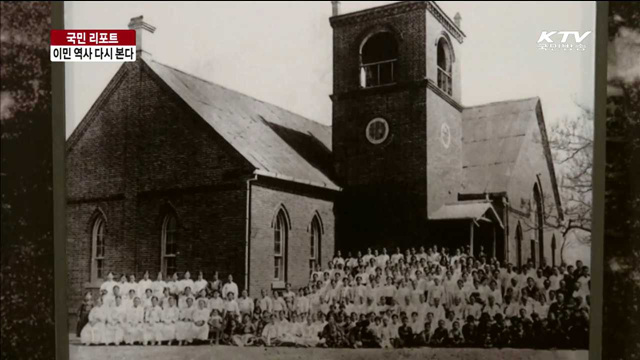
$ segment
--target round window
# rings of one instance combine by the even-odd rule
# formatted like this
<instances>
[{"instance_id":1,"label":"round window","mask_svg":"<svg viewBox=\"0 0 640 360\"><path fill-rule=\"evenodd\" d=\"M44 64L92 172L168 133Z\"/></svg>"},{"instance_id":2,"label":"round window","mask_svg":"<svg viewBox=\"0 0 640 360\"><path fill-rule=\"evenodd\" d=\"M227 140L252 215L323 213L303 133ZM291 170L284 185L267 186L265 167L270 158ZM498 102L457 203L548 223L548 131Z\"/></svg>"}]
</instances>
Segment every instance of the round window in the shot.
<instances>
[{"instance_id":1,"label":"round window","mask_svg":"<svg viewBox=\"0 0 640 360\"><path fill-rule=\"evenodd\" d=\"M381 118L375 118L369 122L366 128L365 133L368 140L373 144L380 144L386 140L389 134L389 127L387 121Z\"/></svg>"},{"instance_id":2,"label":"round window","mask_svg":"<svg viewBox=\"0 0 640 360\"><path fill-rule=\"evenodd\" d=\"M451 140L451 131L447 123L443 123L441 127L441 141L444 147L447 148L449 147Z\"/></svg>"}]
</instances>

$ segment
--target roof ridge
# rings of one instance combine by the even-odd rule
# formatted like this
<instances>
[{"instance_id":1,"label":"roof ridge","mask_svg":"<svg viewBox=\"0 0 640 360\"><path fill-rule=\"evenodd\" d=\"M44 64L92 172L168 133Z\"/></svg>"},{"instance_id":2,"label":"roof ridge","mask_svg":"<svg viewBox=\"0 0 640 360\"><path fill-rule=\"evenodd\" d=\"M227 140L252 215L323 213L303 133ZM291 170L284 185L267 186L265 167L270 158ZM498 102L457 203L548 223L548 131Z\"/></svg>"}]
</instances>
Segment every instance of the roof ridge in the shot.
<instances>
[{"instance_id":1,"label":"roof ridge","mask_svg":"<svg viewBox=\"0 0 640 360\"><path fill-rule=\"evenodd\" d=\"M211 85L216 86L228 91L232 92L236 94L250 99L270 106L273 106L281 110L293 115L301 118L308 122L312 122L325 128L330 129L332 128L332 126L323 124L318 121L311 119L287 109L269 102L262 100L239 91L214 82L203 78L183 70L167 64L157 61L153 59L148 60L157 64L171 69L193 78Z\"/></svg>"},{"instance_id":2,"label":"roof ridge","mask_svg":"<svg viewBox=\"0 0 640 360\"><path fill-rule=\"evenodd\" d=\"M478 108L483 107L492 106L500 104L514 103L517 102L525 102L535 100L540 100L540 96L534 96L532 97L506 100L502 101L498 101L477 105L464 107L463 111L466 110Z\"/></svg>"}]
</instances>

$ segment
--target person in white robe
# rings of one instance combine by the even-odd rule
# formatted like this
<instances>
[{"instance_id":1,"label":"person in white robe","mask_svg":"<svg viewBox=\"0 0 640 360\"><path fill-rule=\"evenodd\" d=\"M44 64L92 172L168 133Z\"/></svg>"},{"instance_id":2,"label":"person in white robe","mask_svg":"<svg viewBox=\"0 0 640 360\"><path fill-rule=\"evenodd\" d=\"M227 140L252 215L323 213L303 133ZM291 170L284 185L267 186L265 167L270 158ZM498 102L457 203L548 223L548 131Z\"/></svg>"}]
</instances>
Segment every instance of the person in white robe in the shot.
<instances>
[{"instance_id":1,"label":"person in white robe","mask_svg":"<svg viewBox=\"0 0 640 360\"><path fill-rule=\"evenodd\" d=\"M167 301L167 305L163 308L161 316L162 327L161 332L161 337L160 342L166 341L170 345L172 341L176 339L176 325L179 319L179 310L176 305L176 301L173 296L169 296Z\"/></svg>"},{"instance_id":2,"label":"person in white robe","mask_svg":"<svg viewBox=\"0 0 640 360\"><path fill-rule=\"evenodd\" d=\"M195 340L204 341L208 340L209 332L209 326L208 321L210 316L210 312L207 307L207 303L206 299L202 298L198 300L198 308L194 311L193 316L192 336Z\"/></svg>"},{"instance_id":3,"label":"person in white robe","mask_svg":"<svg viewBox=\"0 0 640 360\"><path fill-rule=\"evenodd\" d=\"M433 284L428 292L428 298L427 302L434 305L435 299L439 299L439 303L443 303L445 299L445 293L444 286L441 285L440 278L436 277L433 280Z\"/></svg>"},{"instance_id":4,"label":"person in white robe","mask_svg":"<svg viewBox=\"0 0 640 360\"><path fill-rule=\"evenodd\" d=\"M278 328L275 323L275 319L274 315L269 315L269 321L264 327L261 335L263 341L266 346L274 346L278 345L280 336Z\"/></svg>"},{"instance_id":5,"label":"person in white robe","mask_svg":"<svg viewBox=\"0 0 640 360\"><path fill-rule=\"evenodd\" d=\"M476 302L476 300L475 296L471 296L469 299L469 303L465 308L464 312L464 316L465 320L468 316L473 316L474 319L479 319L482 312L482 305Z\"/></svg>"},{"instance_id":6,"label":"person in white robe","mask_svg":"<svg viewBox=\"0 0 640 360\"><path fill-rule=\"evenodd\" d=\"M248 315L251 317L253 316L254 308L254 300L248 296L248 292L245 288L245 290L243 290L240 299L238 299L238 305L241 316Z\"/></svg>"},{"instance_id":7,"label":"person in white robe","mask_svg":"<svg viewBox=\"0 0 640 360\"><path fill-rule=\"evenodd\" d=\"M120 289L120 294L123 296L127 296L131 287L127 280L126 274L123 273L121 276L120 280L118 283L118 285Z\"/></svg>"},{"instance_id":8,"label":"person in white robe","mask_svg":"<svg viewBox=\"0 0 640 360\"><path fill-rule=\"evenodd\" d=\"M200 293L201 290L206 290L208 286L208 282L204 277L203 271L199 271L198 274L197 279L194 283L194 293Z\"/></svg>"},{"instance_id":9,"label":"person in white robe","mask_svg":"<svg viewBox=\"0 0 640 360\"><path fill-rule=\"evenodd\" d=\"M179 314L179 320L176 326L176 338L181 346L185 342L188 344L192 343L193 339L193 319L195 308L193 305L194 301L194 297L186 298L186 307L180 309Z\"/></svg>"},{"instance_id":10,"label":"person in white robe","mask_svg":"<svg viewBox=\"0 0 640 360\"><path fill-rule=\"evenodd\" d=\"M135 343L142 343L143 341L144 317L145 313L139 297L135 297L133 303L132 307L128 308L127 313L126 320L125 333L124 331L125 342L130 345L132 345Z\"/></svg>"},{"instance_id":11,"label":"person in white robe","mask_svg":"<svg viewBox=\"0 0 640 360\"><path fill-rule=\"evenodd\" d=\"M487 313L492 318L490 319L494 319L496 314L499 314L504 315L501 306L496 302L494 297L493 295L489 295L487 304L483 307L482 313Z\"/></svg>"},{"instance_id":12,"label":"person in white robe","mask_svg":"<svg viewBox=\"0 0 640 360\"><path fill-rule=\"evenodd\" d=\"M163 276L162 272L158 272L156 280L151 284L152 292L153 290L153 295L159 297L157 298L161 298L165 292L165 288L167 287L167 283L163 280Z\"/></svg>"},{"instance_id":13,"label":"person in white robe","mask_svg":"<svg viewBox=\"0 0 640 360\"><path fill-rule=\"evenodd\" d=\"M296 297L296 304L295 308L297 313L304 316L308 315L311 309L309 296L309 292L308 287L305 287L300 289L299 294L300 295Z\"/></svg>"},{"instance_id":14,"label":"person in white robe","mask_svg":"<svg viewBox=\"0 0 640 360\"><path fill-rule=\"evenodd\" d=\"M267 291L263 288L261 291L261 297L258 301L258 306L262 312L272 312L273 306L273 300L268 295Z\"/></svg>"},{"instance_id":15,"label":"person in white robe","mask_svg":"<svg viewBox=\"0 0 640 360\"><path fill-rule=\"evenodd\" d=\"M115 305L108 310L107 322L104 342L107 346L111 343L119 346L124 340L124 332L126 323L127 309L123 304L121 296L117 295L115 299Z\"/></svg>"},{"instance_id":16,"label":"person in white robe","mask_svg":"<svg viewBox=\"0 0 640 360\"><path fill-rule=\"evenodd\" d=\"M152 296L153 294L153 282L150 280L148 271L146 271L143 276L143 279L140 280L138 284L138 293L141 294L146 294L148 288L152 290Z\"/></svg>"},{"instance_id":17,"label":"person in white robe","mask_svg":"<svg viewBox=\"0 0 640 360\"><path fill-rule=\"evenodd\" d=\"M154 296L152 298L152 306L145 308L145 323L143 329L143 345L152 344L159 345L159 342L162 337L161 332L162 329L161 318L162 309L160 307L158 303L158 298Z\"/></svg>"},{"instance_id":18,"label":"person in white robe","mask_svg":"<svg viewBox=\"0 0 640 360\"><path fill-rule=\"evenodd\" d=\"M223 318L226 319L230 316L239 321L238 317L240 316L240 310L237 302L234 297L233 292L229 292L228 295L227 300L224 305L224 311Z\"/></svg>"},{"instance_id":19,"label":"person in white robe","mask_svg":"<svg viewBox=\"0 0 640 360\"><path fill-rule=\"evenodd\" d=\"M103 304L108 308L115 306L115 299L117 295L120 295L119 289L119 285L115 284L111 289L111 293L107 292L102 296L103 300Z\"/></svg>"},{"instance_id":20,"label":"person in white robe","mask_svg":"<svg viewBox=\"0 0 640 360\"><path fill-rule=\"evenodd\" d=\"M183 279L179 280L178 283L178 290L179 294L181 294L185 293L187 287L190 288L192 294L195 294L194 289L195 291L195 284L193 280L191 279L191 275L189 271L185 271Z\"/></svg>"},{"instance_id":21,"label":"person in white robe","mask_svg":"<svg viewBox=\"0 0 640 360\"><path fill-rule=\"evenodd\" d=\"M275 314L282 312L286 310L286 303L284 299L281 295L281 292L277 291L274 290L273 312Z\"/></svg>"},{"instance_id":22,"label":"person in white robe","mask_svg":"<svg viewBox=\"0 0 640 360\"><path fill-rule=\"evenodd\" d=\"M222 314L224 310L224 301L220 296L220 294L218 290L214 290L213 293L213 297L209 300L209 304L208 308L212 311L216 309L219 314Z\"/></svg>"},{"instance_id":23,"label":"person in white robe","mask_svg":"<svg viewBox=\"0 0 640 360\"><path fill-rule=\"evenodd\" d=\"M104 304L102 298L98 297L94 306L89 313L89 321L82 330L80 336L82 344L89 345L95 345L103 343L104 336L105 336L107 316L108 316L107 308Z\"/></svg>"},{"instance_id":24,"label":"person in white robe","mask_svg":"<svg viewBox=\"0 0 640 360\"><path fill-rule=\"evenodd\" d=\"M195 304L195 297L191 291L191 287L187 286L182 293L182 294L179 298L178 302L178 306L181 310L182 309L187 307L187 302L190 298Z\"/></svg>"},{"instance_id":25,"label":"person in white robe","mask_svg":"<svg viewBox=\"0 0 640 360\"><path fill-rule=\"evenodd\" d=\"M142 300L142 305L145 309L151 307L152 305L153 293L151 288L147 288L141 300Z\"/></svg>"},{"instance_id":26,"label":"person in white robe","mask_svg":"<svg viewBox=\"0 0 640 360\"><path fill-rule=\"evenodd\" d=\"M498 285L496 280L491 280L489 286L487 290L487 297L493 296L495 303L500 306L503 304L503 298L502 294L501 289Z\"/></svg>"},{"instance_id":27,"label":"person in white robe","mask_svg":"<svg viewBox=\"0 0 640 360\"><path fill-rule=\"evenodd\" d=\"M132 288L130 288L128 292L124 298L123 297L122 304L123 306L128 309L134 306L134 301L137 296L136 294L136 290Z\"/></svg>"},{"instance_id":28,"label":"person in white robe","mask_svg":"<svg viewBox=\"0 0 640 360\"><path fill-rule=\"evenodd\" d=\"M228 276L228 282L223 285L221 297L226 298L227 298L229 292L233 292L234 297L232 298L237 299L239 294L237 283L233 282L233 277L230 273Z\"/></svg>"},{"instance_id":29,"label":"person in white robe","mask_svg":"<svg viewBox=\"0 0 640 360\"><path fill-rule=\"evenodd\" d=\"M171 295L168 287L165 287L162 293L158 296L159 300L159 304L162 309L166 309L169 305L169 301L170 299L174 299L175 301L175 296Z\"/></svg>"},{"instance_id":30,"label":"person in white robe","mask_svg":"<svg viewBox=\"0 0 640 360\"><path fill-rule=\"evenodd\" d=\"M129 291L126 293L129 293L131 289L135 291L135 296L137 296L139 297L143 295L144 294L140 292L139 284L136 280L136 278L134 274L130 274L129 277L128 285Z\"/></svg>"},{"instance_id":31,"label":"person in white robe","mask_svg":"<svg viewBox=\"0 0 640 360\"><path fill-rule=\"evenodd\" d=\"M100 287L101 291L105 290L107 294L111 295L112 293L113 286L117 285L117 284L114 280L114 274L110 271L107 276L107 280L102 283Z\"/></svg>"},{"instance_id":32,"label":"person in white robe","mask_svg":"<svg viewBox=\"0 0 640 360\"><path fill-rule=\"evenodd\" d=\"M180 284L178 278L178 274L174 273L171 277L169 281L167 282L167 286L170 290L170 294L171 294L177 297L180 295Z\"/></svg>"}]
</instances>

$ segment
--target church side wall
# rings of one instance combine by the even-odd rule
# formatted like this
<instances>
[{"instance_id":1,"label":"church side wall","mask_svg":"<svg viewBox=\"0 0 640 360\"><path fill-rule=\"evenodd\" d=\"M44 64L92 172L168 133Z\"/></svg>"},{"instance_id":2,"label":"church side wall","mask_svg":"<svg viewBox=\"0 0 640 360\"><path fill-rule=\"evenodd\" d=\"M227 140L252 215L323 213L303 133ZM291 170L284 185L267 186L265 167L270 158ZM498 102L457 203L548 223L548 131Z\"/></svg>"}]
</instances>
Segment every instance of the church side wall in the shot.
<instances>
[{"instance_id":1,"label":"church side wall","mask_svg":"<svg viewBox=\"0 0 640 360\"><path fill-rule=\"evenodd\" d=\"M540 136L540 132L537 121L531 121L531 125L528 131L518 158L513 168L508 190L510 206L523 215L514 213L510 223L510 229L511 255L516 259L514 254L516 247L516 227L519 219L523 233L523 253L523 263L531 258L531 241L535 236L535 229L532 211L534 202L533 189L539 175L542 188L543 206L545 210L545 217L552 217L547 221L555 224L556 212L552 184ZM557 248L555 252L556 265L560 265L560 248L562 241L561 233L550 226L544 225L544 254L546 263L552 265L552 251L551 246L553 234L556 236ZM539 249L536 249L536 264L540 264ZM529 116L536 116L532 111Z\"/></svg>"},{"instance_id":2,"label":"church side wall","mask_svg":"<svg viewBox=\"0 0 640 360\"><path fill-rule=\"evenodd\" d=\"M195 276L201 269L209 280L216 269L222 276L232 272L240 286L244 268L237 258L243 258L246 226L246 180L252 171L247 162L171 91L140 61L125 64L115 77L121 77L111 91L103 93L98 100L99 108L82 122L83 132L72 138L78 138L67 155L67 188L68 192L67 223L68 232L67 245L69 276L69 312L77 311L85 290L95 291L100 282L90 283L91 254L93 216L99 208L106 218L105 272L134 273L139 280L144 271L149 271L154 279L161 264L160 254L162 221L167 213L175 212L178 222L177 267L180 274L188 270Z\"/></svg>"},{"instance_id":3,"label":"church side wall","mask_svg":"<svg viewBox=\"0 0 640 360\"><path fill-rule=\"evenodd\" d=\"M325 269L327 262L334 257L334 230L333 193L320 193L315 189L306 189L288 184L286 187L275 181L264 180L259 183L252 183L251 190L251 221L249 279L251 296L258 298L262 289L270 291L274 280L274 220L278 211L283 208L289 221L287 256L287 281L291 283L294 289L308 284L310 272L309 268L310 248L310 227L313 217L317 214L320 218L322 226L320 261Z\"/></svg>"}]
</instances>

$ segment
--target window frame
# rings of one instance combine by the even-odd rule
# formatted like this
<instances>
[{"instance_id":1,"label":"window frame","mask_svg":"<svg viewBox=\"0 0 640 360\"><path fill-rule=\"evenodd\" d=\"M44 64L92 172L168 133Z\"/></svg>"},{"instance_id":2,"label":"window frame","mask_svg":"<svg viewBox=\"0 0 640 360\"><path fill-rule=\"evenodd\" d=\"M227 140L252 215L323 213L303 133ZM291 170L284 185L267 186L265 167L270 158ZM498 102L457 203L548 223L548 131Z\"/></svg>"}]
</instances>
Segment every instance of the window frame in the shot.
<instances>
[{"instance_id":1,"label":"window frame","mask_svg":"<svg viewBox=\"0 0 640 360\"><path fill-rule=\"evenodd\" d=\"M91 257L90 280L93 282L104 280L104 267L106 247L106 220L102 214L99 214L95 219L92 226L91 235L92 242L91 247Z\"/></svg>"},{"instance_id":2,"label":"window frame","mask_svg":"<svg viewBox=\"0 0 640 360\"><path fill-rule=\"evenodd\" d=\"M365 136L370 143L374 145L379 145L385 142L388 138L390 133L390 129L389 124L387 120L381 117L376 117L368 122L365 128ZM380 139L376 139L371 136L370 132L373 125L378 123L383 124L385 130L384 134Z\"/></svg>"},{"instance_id":3,"label":"window frame","mask_svg":"<svg viewBox=\"0 0 640 360\"><path fill-rule=\"evenodd\" d=\"M177 248L178 220L175 214L170 213L165 215L163 219L161 231L161 271L165 277L170 276L177 271ZM170 236L171 240L172 238L173 252L167 252L167 247L168 243L167 240ZM169 226L171 221L173 221L173 226L170 230ZM169 265L170 259L173 264Z\"/></svg>"},{"instance_id":4,"label":"window frame","mask_svg":"<svg viewBox=\"0 0 640 360\"><path fill-rule=\"evenodd\" d=\"M309 254L310 255L309 260L310 276L315 269L316 264L321 264L321 252L322 230L322 226L319 218L316 214L312 220L310 226L310 240L310 248L311 250Z\"/></svg>"},{"instance_id":5,"label":"window frame","mask_svg":"<svg viewBox=\"0 0 640 360\"><path fill-rule=\"evenodd\" d=\"M524 240L522 229L522 227L519 221L518 222L516 228L516 232L515 236L517 244L517 253L518 251L517 265L519 268L522 267L522 243Z\"/></svg>"},{"instance_id":6,"label":"window frame","mask_svg":"<svg viewBox=\"0 0 640 360\"><path fill-rule=\"evenodd\" d=\"M287 252L288 230L288 225L286 217L282 209L280 209L276 216L274 226L274 246L273 250L274 262L273 281L287 281ZM276 251L276 246L279 246L279 251Z\"/></svg>"},{"instance_id":7,"label":"window frame","mask_svg":"<svg viewBox=\"0 0 640 360\"><path fill-rule=\"evenodd\" d=\"M391 31L385 29L380 31L373 32L367 35L361 43L359 50L359 76L360 88L365 89L392 85L396 84L397 65L399 57L399 53L398 42L394 33ZM395 57L390 57L387 59L364 63L364 51L367 43L376 37L384 34L389 34L393 41L393 45L395 48ZM389 67L390 77L390 81L386 82L381 82L381 68L388 65ZM375 81L368 82L367 71L370 69L375 69Z\"/></svg>"},{"instance_id":8,"label":"window frame","mask_svg":"<svg viewBox=\"0 0 640 360\"><path fill-rule=\"evenodd\" d=\"M452 79L454 55L453 52L453 48L449 39L442 35L436 42L436 58L437 80L437 87L451 97L453 94L453 84ZM440 52L442 46L445 64L447 69L441 67L440 64L441 61Z\"/></svg>"},{"instance_id":9,"label":"window frame","mask_svg":"<svg viewBox=\"0 0 640 360\"><path fill-rule=\"evenodd\" d=\"M534 219L533 218L534 228L534 238L537 245L538 256L539 265L541 265L544 258L545 260L544 253L544 207L541 189L537 181L534 185L533 190L534 209L533 213Z\"/></svg>"}]
</instances>

